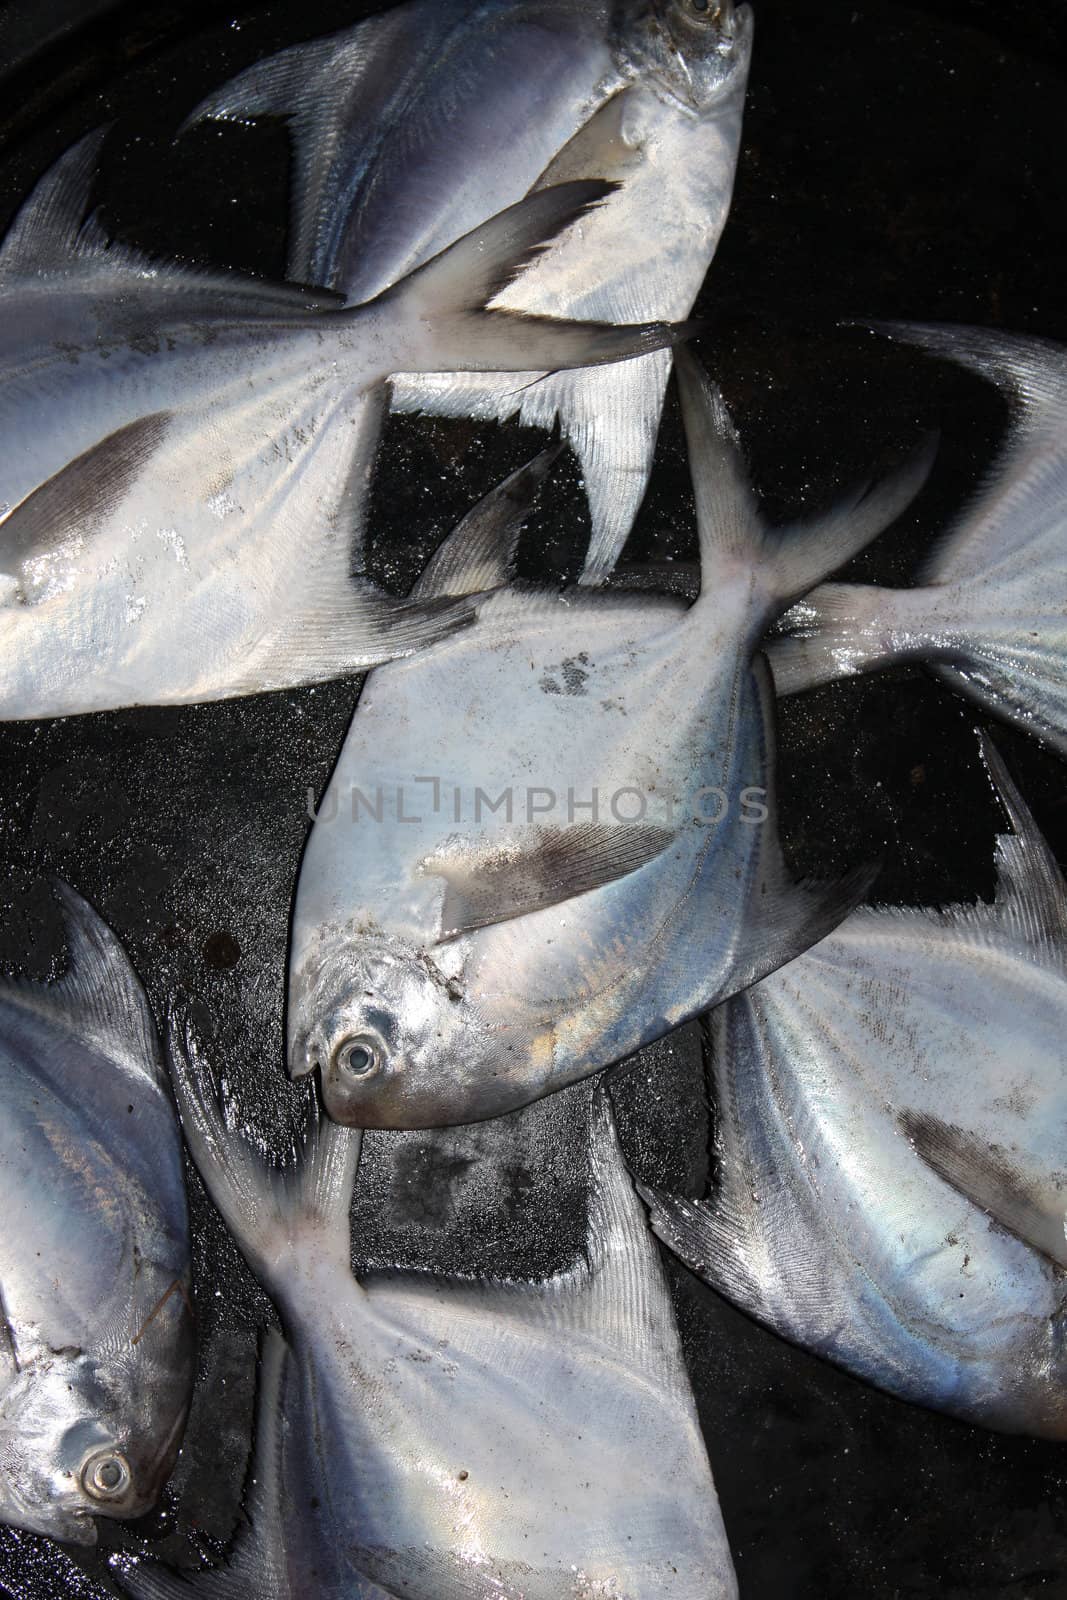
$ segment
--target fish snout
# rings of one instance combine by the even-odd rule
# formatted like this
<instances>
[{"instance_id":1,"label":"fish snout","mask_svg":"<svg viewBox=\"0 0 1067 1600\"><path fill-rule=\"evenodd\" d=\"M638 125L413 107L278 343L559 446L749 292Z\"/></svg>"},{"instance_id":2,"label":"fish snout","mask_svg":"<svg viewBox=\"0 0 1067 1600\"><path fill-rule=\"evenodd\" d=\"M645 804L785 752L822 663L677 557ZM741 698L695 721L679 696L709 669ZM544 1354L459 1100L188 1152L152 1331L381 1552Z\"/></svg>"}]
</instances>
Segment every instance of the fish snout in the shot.
<instances>
[{"instance_id":1,"label":"fish snout","mask_svg":"<svg viewBox=\"0 0 1067 1600\"><path fill-rule=\"evenodd\" d=\"M15 1475L9 1472L7 1463L0 1457L0 1522L65 1543L90 1546L96 1543L97 1535L91 1515L74 1497L66 1493L57 1494L44 1483L25 1493L20 1492Z\"/></svg>"}]
</instances>

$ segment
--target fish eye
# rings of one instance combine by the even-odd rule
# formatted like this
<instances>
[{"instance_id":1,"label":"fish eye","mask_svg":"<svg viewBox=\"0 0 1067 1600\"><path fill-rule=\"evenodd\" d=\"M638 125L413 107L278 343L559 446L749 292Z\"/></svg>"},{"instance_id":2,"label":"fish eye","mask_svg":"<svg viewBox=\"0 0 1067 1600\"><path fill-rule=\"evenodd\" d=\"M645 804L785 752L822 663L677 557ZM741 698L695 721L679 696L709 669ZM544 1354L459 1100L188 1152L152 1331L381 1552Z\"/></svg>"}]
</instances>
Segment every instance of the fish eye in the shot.
<instances>
[{"instance_id":1,"label":"fish eye","mask_svg":"<svg viewBox=\"0 0 1067 1600\"><path fill-rule=\"evenodd\" d=\"M361 1034L344 1039L334 1051L333 1064L338 1071L349 1078L362 1081L374 1075L382 1064L380 1051L376 1041Z\"/></svg>"},{"instance_id":2,"label":"fish eye","mask_svg":"<svg viewBox=\"0 0 1067 1600\"><path fill-rule=\"evenodd\" d=\"M723 7L719 0L681 0L681 8L684 14L701 23L717 23L721 18Z\"/></svg>"},{"instance_id":3,"label":"fish eye","mask_svg":"<svg viewBox=\"0 0 1067 1600\"><path fill-rule=\"evenodd\" d=\"M82 1469L81 1480L86 1493L96 1500L107 1501L121 1499L132 1487L132 1473L126 1457L116 1450L105 1450L95 1454L86 1461Z\"/></svg>"}]
</instances>

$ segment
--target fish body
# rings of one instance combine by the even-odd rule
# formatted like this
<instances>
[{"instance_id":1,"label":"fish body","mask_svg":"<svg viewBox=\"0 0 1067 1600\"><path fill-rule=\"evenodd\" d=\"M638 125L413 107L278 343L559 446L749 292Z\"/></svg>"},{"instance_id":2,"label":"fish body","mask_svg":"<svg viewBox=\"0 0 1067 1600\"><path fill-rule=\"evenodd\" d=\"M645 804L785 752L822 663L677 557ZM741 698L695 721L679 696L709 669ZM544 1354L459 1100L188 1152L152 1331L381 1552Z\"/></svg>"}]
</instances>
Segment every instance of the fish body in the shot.
<instances>
[{"instance_id":1,"label":"fish body","mask_svg":"<svg viewBox=\"0 0 1067 1600\"><path fill-rule=\"evenodd\" d=\"M1067 1283L1064 1029L1067 1024L1067 897L1057 867L997 757L988 754L1015 831L999 841L997 902L941 911L859 910L816 948L719 1009L713 1020L713 1069L717 1109L717 1187L708 1203L652 1196L653 1227L712 1286L790 1340L901 1397L1003 1431L1067 1438L1067 1353L1062 1322Z\"/></svg>"},{"instance_id":2,"label":"fish body","mask_svg":"<svg viewBox=\"0 0 1067 1600\"><path fill-rule=\"evenodd\" d=\"M146 999L117 941L83 901L63 888L72 951L66 976L55 984L6 983L0 995L0 1099L0 1182L5 1220L0 1256L0 1520L67 1541L93 1542L93 1516L137 1517L153 1506L179 1448L194 1381L194 1340L190 1307L190 1251L180 1135L162 1054Z\"/></svg>"},{"instance_id":3,"label":"fish body","mask_svg":"<svg viewBox=\"0 0 1067 1600\"><path fill-rule=\"evenodd\" d=\"M883 328L891 336L967 366L999 385L1012 407L1012 423L1004 451L974 502L939 540L913 589L897 590L858 585L825 585L806 597L782 621L793 637L772 641L769 653L779 692L786 693L904 661L921 661L959 693L1067 753L1067 597L1061 556L1067 533L1067 353L1051 342L973 329L903 325Z\"/></svg>"},{"instance_id":4,"label":"fish body","mask_svg":"<svg viewBox=\"0 0 1067 1600\"><path fill-rule=\"evenodd\" d=\"M225 1127L204 1067L187 1036L176 1073L190 1143L214 1198L281 1312L286 1345L268 1351L259 1412L255 1502L228 1569L195 1577L191 1590L204 1597L254 1594L261 1600L301 1595L452 1600L489 1592L506 1600L549 1600L610 1595L622 1600L724 1600L737 1594L732 1565L661 1267L640 1205L624 1173L606 1100L596 1105L587 1260L541 1284L456 1281L403 1273L354 1280L349 1263L348 1216L360 1136L325 1122L316 1128L300 1174L271 1174ZM138 1600L166 1600L190 1590L160 1570L141 1566L123 1578Z\"/></svg>"},{"instance_id":5,"label":"fish body","mask_svg":"<svg viewBox=\"0 0 1067 1600\"><path fill-rule=\"evenodd\" d=\"M253 68L203 104L196 116L290 115L297 167L289 275L338 288L350 299L366 299L498 208L565 176L617 179L621 187L591 226L573 227L505 292L498 304L551 316L688 316L726 223L737 164L752 37L750 10L672 0L616 7L575 5L572 0L504 0L472 6L415 0L330 39L302 46ZM397 374L391 389L400 410L505 419L517 414L528 425L551 427L557 418L583 466L595 528L583 580L598 583L611 571L646 490L671 360L659 357L606 381L572 383L560 374Z\"/></svg>"},{"instance_id":6,"label":"fish body","mask_svg":"<svg viewBox=\"0 0 1067 1600\"><path fill-rule=\"evenodd\" d=\"M0 480L0 714L9 717L59 715L141 703L181 703L313 681L418 647L469 620L456 606L400 606L351 573L355 519L347 475L376 410L386 370L421 349L476 363L502 334L515 350L546 338L567 360L568 324L483 315L475 308L551 232L605 192L603 185L568 186L503 215L367 307L342 308L315 294L149 262L81 227L97 140L90 137L46 177L12 228L0 257L0 432L5 448ZM649 347L602 329L579 334L583 360Z\"/></svg>"},{"instance_id":7,"label":"fish body","mask_svg":"<svg viewBox=\"0 0 1067 1600\"><path fill-rule=\"evenodd\" d=\"M326 1108L341 1120L365 1126L422 1126L477 1121L537 1098L621 1058L779 963L840 917L855 885L808 892L788 884L778 849L772 767L773 708L756 645L774 610L893 517L919 482L915 469L835 514L815 534L771 534L751 499L728 418L695 366L683 358L683 397L698 499L704 589L691 610L669 597L500 590L484 601L465 645L447 642L414 668L376 672L366 686L304 854L295 902L289 980L289 1067L295 1075L321 1070Z\"/></svg>"}]
</instances>

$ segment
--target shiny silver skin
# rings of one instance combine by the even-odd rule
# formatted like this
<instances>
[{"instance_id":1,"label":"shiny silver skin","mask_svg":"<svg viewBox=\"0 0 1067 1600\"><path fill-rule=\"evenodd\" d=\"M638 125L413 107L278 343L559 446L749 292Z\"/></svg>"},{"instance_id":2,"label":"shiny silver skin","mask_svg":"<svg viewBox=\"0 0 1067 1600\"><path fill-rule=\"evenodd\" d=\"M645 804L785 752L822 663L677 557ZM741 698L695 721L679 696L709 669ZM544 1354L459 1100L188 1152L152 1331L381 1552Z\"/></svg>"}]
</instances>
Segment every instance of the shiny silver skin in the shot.
<instances>
[{"instance_id":1,"label":"shiny silver skin","mask_svg":"<svg viewBox=\"0 0 1067 1600\"><path fill-rule=\"evenodd\" d=\"M1067 754L1067 585L1063 557L1067 533L1067 351L1051 342L978 329L879 323L877 331L969 368L1001 387L1012 413L1007 443L974 501L939 539L914 589L899 590L853 585L824 585L796 606L782 622L796 637L772 642L769 653L779 693L796 692L827 681L907 661L921 661L953 689Z\"/></svg>"},{"instance_id":2,"label":"shiny silver skin","mask_svg":"<svg viewBox=\"0 0 1067 1600\"><path fill-rule=\"evenodd\" d=\"M135 1518L154 1506L180 1445L193 1385L195 1344L190 1299L190 1253L180 1134L161 1050L145 996L116 939L88 905L61 885L71 955L65 977L48 985L9 980L0 989L0 1316L0 1520L68 1542L93 1543L94 1517Z\"/></svg>"},{"instance_id":3,"label":"shiny silver skin","mask_svg":"<svg viewBox=\"0 0 1067 1600\"><path fill-rule=\"evenodd\" d=\"M716 1118L715 1191L706 1203L649 1195L655 1231L708 1283L781 1335L895 1395L1001 1431L1067 1439L1067 1239L1064 1228L1067 1199L1067 893L1053 858L994 752L987 756L1014 831L999 840L997 901L935 911L859 910L819 946L715 1012L712 1034Z\"/></svg>"},{"instance_id":4,"label":"shiny silver skin","mask_svg":"<svg viewBox=\"0 0 1067 1600\"><path fill-rule=\"evenodd\" d=\"M875 535L910 499L927 468L921 462L804 530L770 531L752 499L729 418L690 356L678 358L701 540L702 594L691 608L665 597L501 589L481 605L477 625L413 662L376 671L364 689L305 851L294 907L288 998L288 1065L294 1077L320 1070L326 1108L337 1119L360 1126L413 1127L477 1121L529 1102L629 1054L809 946L846 913L856 884L800 888L789 882L780 857L775 818L772 697L757 643L777 611Z\"/></svg>"},{"instance_id":5,"label":"shiny silver skin","mask_svg":"<svg viewBox=\"0 0 1067 1600\"><path fill-rule=\"evenodd\" d=\"M623 331L484 313L485 301L542 242L605 196L604 184L562 185L502 214L366 306L343 309L331 296L147 260L82 225L99 139L91 135L46 175L6 237L0 261L0 717L62 715L146 703L184 703L320 680L414 650L470 620L470 604L425 606L398 603L353 573L363 486L354 493L347 476L359 438L380 409L378 391L391 368L452 363L527 366L532 348L555 349L560 361L616 359L658 348L674 336L663 328Z\"/></svg>"},{"instance_id":6,"label":"shiny silver skin","mask_svg":"<svg viewBox=\"0 0 1067 1600\"><path fill-rule=\"evenodd\" d=\"M461 1281L403 1272L355 1280L350 1269L349 1210L361 1135L314 1118L298 1170L270 1170L240 1135L230 1132L194 1037L175 1034L174 1071L187 1139L209 1191L281 1315L284 1337L269 1336L261 1377L252 1497L228 1567L181 1580L150 1564L126 1567L121 1582L139 1600L252 1596L257 1600L469 1600L475 1595L510 1600L734 1600L736 1583L661 1263L621 1157L606 1097L593 1104L587 1258L543 1283Z\"/></svg>"},{"instance_id":7,"label":"shiny silver skin","mask_svg":"<svg viewBox=\"0 0 1067 1600\"><path fill-rule=\"evenodd\" d=\"M337 287L351 300L368 298L494 211L566 176L617 179L623 185L594 219L570 230L498 300L501 306L555 316L675 318L689 315L727 219L737 162L753 29L749 7L681 0L624 0L614 5L576 0L412 0L343 33L291 50L252 68L205 102L194 115L237 120L260 114L289 115L296 165L289 273L294 279ZM657 356L590 384L532 370L522 375L406 374L393 377L394 406L445 415L508 418L550 428L557 417L581 461L595 526L584 581L600 582L613 567L646 490L671 359ZM374 455L370 438L362 442L361 465Z\"/></svg>"},{"instance_id":8,"label":"shiny silver skin","mask_svg":"<svg viewBox=\"0 0 1067 1600\"><path fill-rule=\"evenodd\" d=\"M589 116L627 80L608 3L603 0L409 0L331 36L291 48L252 66L204 100L187 122L275 116L289 120L294 162L289 268L292 279L337 289L349 299L365 301L496 212L520 199Z\"/></svg>"},{"instance_id":9,"label":"shiny silver skin","mask_svg":"<svg viewBox=\"0 0 1067 1600\"><path fill-rule=\"evenodd\" d=\"M636 77L578 133L538 180L546 185L568 177L601 176L621 181L621 187L595 219L566 233L499 298L498 305L550 315L574 317L688 317L701 288L728 217L738 159L753 32L750 8L711 5L702 17L688 0L666 0L643 11ZM613 374L529 374L488 379L478 374L415 375L394 380L394 404L400 409L505 420L514 414L526 425L550 428L557 418L581 465L594 527L581 582L602 583L615 566L647 489L672 358L664 352Z\"/></svg>"}]
</instances>

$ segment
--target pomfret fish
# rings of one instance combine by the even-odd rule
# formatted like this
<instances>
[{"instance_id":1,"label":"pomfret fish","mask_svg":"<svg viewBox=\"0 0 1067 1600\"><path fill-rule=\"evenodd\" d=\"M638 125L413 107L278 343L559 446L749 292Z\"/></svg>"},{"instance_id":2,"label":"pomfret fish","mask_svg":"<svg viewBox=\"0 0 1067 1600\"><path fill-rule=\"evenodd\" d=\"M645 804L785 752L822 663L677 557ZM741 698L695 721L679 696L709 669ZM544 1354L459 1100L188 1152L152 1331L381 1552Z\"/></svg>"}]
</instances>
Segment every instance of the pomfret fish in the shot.
<instances>
[{"instance_id":1,"label":"pomfret fish","mask_svg":"<svg viewBox=\"0 0 1067 1600\"><path fill-rule=\"evenodd\" d=\"M967 366L1000 386L1013 407L1012 429L1004 451L974 503L940 539L915 589L897 590L861 585L826 585L814 591L782 621L795 636L770 643L769 653L779 693L792 693L828 681L906 661L921 661L952 688L1067 754L1067 583L1062 556L1067 534L1067 353L1050 342L979 330L901 325L879 326L881 332Z\"/></svg>"},{"instance_id":2,"label":"pomfret fish","mask_svg":"<svg viewBox=\"0 0 1067 1600\"><path fill-rule=\"evenodd\" d=\"M313 681L412 650L468 621L471 604L400 605L351 573L355 527L346 471L390 367L455 361L527 364L530 348L551 347L562 361L612 359L658 347L675 334L649 327L626 331L483 312L484 304L550 235L609 192L604 184L565 185L504 212L366 307L338 308L327 296L148 261L102 240L95 224L81 225L99 137L90 137L44 179L7 236L0 258L0 659L0 716L25 717L76 713L142 703L183 703Z\"/></svg>"},{"instance_id":3,"label":"pomfret fish","mask_svg":"<svg viewBox=\"0 0 1067 1600\"><path fill-rule=\"evenodd\" d=\"M940 911L860 910L813 950L721 1008L713 1020L718 1185L709 1203L648 1195L658 1235L713 1287L787 1338L895 1394L988 1427L1061 1439L1067 1437L1067 1236L1067 1083L1063 1047L1067 1021L1067 893L1055 862L994 751L986 755L1014 832L999 839L997 901Z\"/></svg>"},{"instance_id":4,"label":"pomfret fish","mask_svg":"<svg viewBox=\"0 0 1067 1600\"><path fill-rule=\"evenodd\" d=\"M68 924L69 964L64 979L47 985L8 980L0 989L0 1188L4 1218L0 1254L0 1520L66 1541L92 1543L96 1538L93 1516L136 1518L154 1505L179 1449L194 1377L194 1338L190 1306L190 1253L180 1134L158 1039L146 998L117 940L89 907L65 886L59 886Z\"/></svg>"},{"instance_id":5,"label":"pomfret fish","mask_svg":"<svg viewBox=\"0 0 1067 1600\"><path fill-rule=\"evenodd\" d=\"M320 1069L328 1112L356 1126L412 1127L473 1122L524 1104L621 1058L806 948L845 915L857 885L805 890L788 882L778 847L773 776L773 703L758 641L776 611L863 545L907 504L928 469L924 459L868 494L855 495L811 530L770 530L751 497L729 419L694 362L682 353L679 364L701 542L702 592L691 609L667 597L503 588L482 603L476 626L409 665L390 665L368 679L306 849L295 898L289 984L289 1069L296 1077ZM454 594L507 581L507 550L491 558L473 522L459 531L415 591Z\"/></svg>"},{"instance_id":6,"label":"pomfret fish","mask_svg":"<svg viewBox=\"0 0 1067 1600\"><path fill-rule=\"evenodd\" d=\"M228 1567L182 1580L147 1565L126 1569L121 1581L140 1600L255 1596L255 1600L388 1600L469 1600L476 1594L508 1600L732 1600L738 1591L663 1273L646 1220L623 1166L606 1097L594 1103L587 1260L541 1283L459 1281L416 1274L375 1275L357 1283L350 1268L349 1214L361 1135L314 1119L300 1170L274 1171L223 1121L205 1063L187 1030L174 1047L175 1080L190 1148L213 1198L281 1314L284 1333L269 1340L261 1385L254 1498Z\"/></svg>"},{"instance_id":7,"label":"pomfret fish","mask_svg":"<svg viewBox=\"0 0 1067 1600\"><path fill-rule=\"evenodd\" d=\"M323 282L353 298L367 299L500 206L565 177L619 179L620 188L597 217L571 229L499 299L499 306L553 316L642 319L689 315L727 219L738 156L752 36L750 9L700 0L630 0L611 6L562 0L493 0L487 4L415 0L339 35L288 51L245 72L193 114L227 119L269 114L291 116L296 168L290 275L300 281ZM646 490L671 360L661 356L589 384L535 370L522 375L406 374L393 378L394 405L403 410L506 419L517 414L529 425L551 427L557 416L583 467L595 527L583 579L601 582L614 565Z\"/></svg>"}]
</instances>

